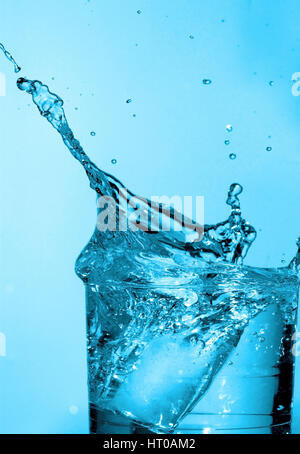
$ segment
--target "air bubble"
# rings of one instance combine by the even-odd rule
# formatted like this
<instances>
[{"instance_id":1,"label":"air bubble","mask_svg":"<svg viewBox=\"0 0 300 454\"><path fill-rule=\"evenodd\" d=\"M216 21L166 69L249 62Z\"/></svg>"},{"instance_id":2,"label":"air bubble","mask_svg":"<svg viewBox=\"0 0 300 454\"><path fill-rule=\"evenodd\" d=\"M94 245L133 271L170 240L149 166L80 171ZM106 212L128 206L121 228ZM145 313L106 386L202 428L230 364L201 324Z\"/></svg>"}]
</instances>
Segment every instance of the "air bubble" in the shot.
<instances>
[{"instance_id":1,"label":"air bubble","mask_svg":"<svg viewBox=\"0 0 300 454\"><path fill-rule=\"evenodd\" d=\"M111 162L112 164L116 164L117 162L117 160L116 159L112 159Z\"/></svg>"},{"instance_id":2,"label":"air bubble","mask_svg":"<svg viewBox=\"0 0 300 454\"><path fill-rule=\"evenodd\" d=\"M203 81L202 81L204 85L209 85L213 82L209 79L203 79Z\"/></svg>"},{"instance_id":3,"label":"air bubble","mask_svg":"<svg viewBox=\"0 0 300 454\"><path fill-rule=\"evenodd\" d=\"M194 38L194 36L193 35L189 35L189 38L193 40Z\"/></svg>"},{"instance_id":4,"label":"air bubble","mask_svg":"<svg viewBox=\"0 0 300 454\"><path fill-rule=\"evenodd\" d=\"M128 104L132 102L132 99L130 98L126 100L127 105Z\"/></svg>"},{"instance_id":5,"label":"air bubble","mask_svg":"<svg viewBox=\"0 0 300 454\"><path fill-rule=\"evenodd\" d=\"M224 142L225 145L229 145L230 144L230 140L226 139Z\"/></svg>"},{"instance_id":6,"label":"air bubble","mask_svg":"<svg viewBox=\"0 0 300 454\"><path fill-rule=\"evenodd\" d=\"M196 292L192 291L190 291L186 290L184 293L184 305L187 307L189 307L196 303L198 300L198 296Z\"/></svg>"},{"instance_id":7,"label":"air bubble","mask_svg":"<svg viewBox=\"0 0 300 454\"><path fill-rule=\"evenodd\" d=\"M196 334L192 334L184 338L184 341L189 343L190 344L194 346L198 345L202 347L203 349L205 346L205 342L202 340L200 335L195 333Z\"/></svg>"},{"instance_id":8,"label":"air bubble","mask_svg":"<svg viewBox=\"0 0 300 454\"><path fill-rule=\"evenodd\" d=\"M272 147L268 146L267 148L266 146L266 151L272 151Z\"/></svg>"},{"instance_id":9,"label":"air bubble","mask_svg":"<svg viewBox=\"0 0 300 454\"><path fill-rule=\"evenodd\" d=\"M91 136L95 136L97 134L93 131L91 131L90 134Z\"/></svg>"},{"instance_id":10,"label":"air bubble","mask_svg":"<svg viewBox=\"0 0 300 454\"><path fill-rule=\"evenodd\" d=\"M228 132L232 132L233 128L231 124L227 124L229 125L226 125L226 131Z\"/></svg>"},{"instance_id":11,"label":"air bubble","mask_svg":"<svg viewBox=\"0 0 300 454\"><path fill-rule=\"evenodd\" d=\"M237 156L235 153L231 153L229 156L229 157L231 160L235 160Z\"/></svg>"}]
</instances>

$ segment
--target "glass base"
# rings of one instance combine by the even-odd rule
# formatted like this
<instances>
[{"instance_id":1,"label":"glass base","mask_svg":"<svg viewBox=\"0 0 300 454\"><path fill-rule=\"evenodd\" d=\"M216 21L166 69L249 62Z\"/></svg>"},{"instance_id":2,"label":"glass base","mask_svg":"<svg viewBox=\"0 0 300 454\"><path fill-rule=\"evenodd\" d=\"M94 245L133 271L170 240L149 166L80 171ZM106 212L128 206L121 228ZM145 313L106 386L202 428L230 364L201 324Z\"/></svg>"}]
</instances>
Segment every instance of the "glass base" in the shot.
<instances>
[{"instance_id":1,"label":"glass base","mask_svg":"<svg viewBox=\"0 0 300 454\"><path fill-rule=\"evenodd\" d=\"M90 408L90 433L99 434L154 434L147 427L142 426L128 418L122 415L115 414L109 411L103 411L96 408L95 406L91 405Z\"/></svg>"},{"instance_id":2,"label":"glass base","mask_svg":"<svg viewBox=\"0 0 300 454\"><path fill-rule=\"evenodd\" d=\"M286 434L290 434L290 415L281 415L282 421L274 425L274 419L273 415L245 415L229 414L231 415L221 414L202 414L192 413L183 419L185 420L171 433L184 435L191 434ZM154 432L143 426L122 415L115 414L109 411L98 410L95 406L90 406L90 432L96 434L153 434L158 433L162 434L164 432Z\"/></svg>"},{"instance_id":3,"label":"glass base","mask_svg":"<svg viewBox=\"0 0 300 454\"><path fill-rule=\"evenodd\" d=\"M291 419L289 415L282 416L282 421L279 423L274 423L274 415L246 414L232 414L228 415L224 414L197 414L193 413L188 415L180 425L173 433L178 434L260 434L290 434L290 421Z\"/></svg>"}]
</instances>

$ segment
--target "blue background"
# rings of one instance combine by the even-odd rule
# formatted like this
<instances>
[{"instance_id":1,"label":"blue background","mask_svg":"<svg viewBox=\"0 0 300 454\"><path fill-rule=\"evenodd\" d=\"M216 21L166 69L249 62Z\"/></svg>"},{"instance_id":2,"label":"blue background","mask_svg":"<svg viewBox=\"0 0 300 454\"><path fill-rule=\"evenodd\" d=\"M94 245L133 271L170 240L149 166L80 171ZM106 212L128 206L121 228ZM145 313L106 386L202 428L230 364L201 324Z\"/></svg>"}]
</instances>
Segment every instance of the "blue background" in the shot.
<instances>
[{"instance_id":1,"label":"blue background","mask_svg":"<svg viewBox=\"0 0 300 454\"><path fill-rule=\"evenodd\" d=\"M228 186L235 180L245 187L241 199L244 216L258 229L258 237L247 258L248 265L277 266L294 255L299 228L300 98L291 95L292 74L300 69L300 3L296 0L109 0L52 0L1 0L0 38L22 67L21 75L41 80L64 99L66 113L73 130L92 159L106 171L112 172L135 192L144 195L205 195L205 223L223 220L229 214L225 202ZM86 372L84 287L73 271L75 259L92 233L95 222L95 197L81 168L67 152L55 130L39 115L29 96L17 90L12 66L0 54L0 71L6 75L6 96L0 98L1 162L0 178L1 222L0 332L6 335L6 357L0 357L0 433L83 433L88 432ZM300 369L296 375L294 432L300 433ZM228 122L234 126L230 135L224 129ZM228 153L237 153L236 161L229 160ZM205 78L213 80L210 85L202 85ZM232 142L227 146L223 143L227 138Z\"/></svg>"}]
</instances>

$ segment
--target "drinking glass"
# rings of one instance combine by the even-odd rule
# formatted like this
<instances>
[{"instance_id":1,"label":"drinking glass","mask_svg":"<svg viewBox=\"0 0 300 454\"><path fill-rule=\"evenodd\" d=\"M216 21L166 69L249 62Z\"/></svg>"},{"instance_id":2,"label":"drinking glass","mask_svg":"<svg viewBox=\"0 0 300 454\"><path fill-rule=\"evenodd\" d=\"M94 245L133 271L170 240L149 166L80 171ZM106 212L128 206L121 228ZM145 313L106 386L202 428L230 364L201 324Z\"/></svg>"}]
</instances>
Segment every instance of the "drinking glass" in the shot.
<instances>
[{"instance_id":1,"label":"drinking glass","mask_svg":"<svg viewBox=\"0 0 300 454\"><path fill-rule=\"evenodd\" d=\"M294 362L293 345L297 309L298 283L295 275L280 271L232 267L218 269L218 265L210 265L210 274L206 267L192 270L193 280L185 284L178 285L171 279L157 279L157 284L118 282L118 264L114 276L113 265L110 279L99 276L99 282L85 282L87 313L88 374L90 413L90 432L95 433L122 434L147 433L206 434L210 433L275 434L290 434ZM82 278L84 261L78 259L77 272Z\"/></svg>"}]
</instances>

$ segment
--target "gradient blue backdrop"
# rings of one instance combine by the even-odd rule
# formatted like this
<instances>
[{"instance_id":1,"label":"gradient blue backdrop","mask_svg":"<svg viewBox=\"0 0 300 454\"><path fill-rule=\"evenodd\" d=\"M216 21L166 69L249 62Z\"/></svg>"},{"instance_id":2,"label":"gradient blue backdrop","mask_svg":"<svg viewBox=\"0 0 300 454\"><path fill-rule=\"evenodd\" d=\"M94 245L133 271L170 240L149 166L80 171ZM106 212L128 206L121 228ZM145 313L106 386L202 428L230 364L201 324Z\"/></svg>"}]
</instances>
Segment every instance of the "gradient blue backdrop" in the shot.
<instances>
[{"instance_id":1,"label":"gradient blue backdrop","mask_svg":"<svg viewBox=\"0 0 300 454\"><path fill-rule=\"evenodd\" d=\"M14 55L23 70L22 76L40 79L65 100L65 109L72 128L93 160L104 169L115 174L135 192L148 196L154 194L205 195L205 222L211 223L225 219L229 213L225 201L228 186L235 180L244 185L244 193L241 198L244 216L258 229L259 235L247 258L247 265L274 266L293 256L299 229L300 98L291 95L291 75L300 69L300 3L296 0L52 0L1 0L0 39ZM58 135L38 113L27 95L17 90L12 66L0 54L0 71L6 75L6 97L0 97L1 165L1 224L0 331L6 335L6 356L0 357L0 433L84 433L88 431L86 374L84 287L73 271L75 259L91 235L95 221L95 197L81 168L67 152ZM300 434L300 370L296 377L294 431ZM233 132L227 135L225 127L230 122L233 126ZM201 84L204 77L212 80L211 86ZM233 161L228 158L229 153L237 153L237 159ZM223 143L227 138L232 142L228 147Z\"/></svg>"}]
</instances>

